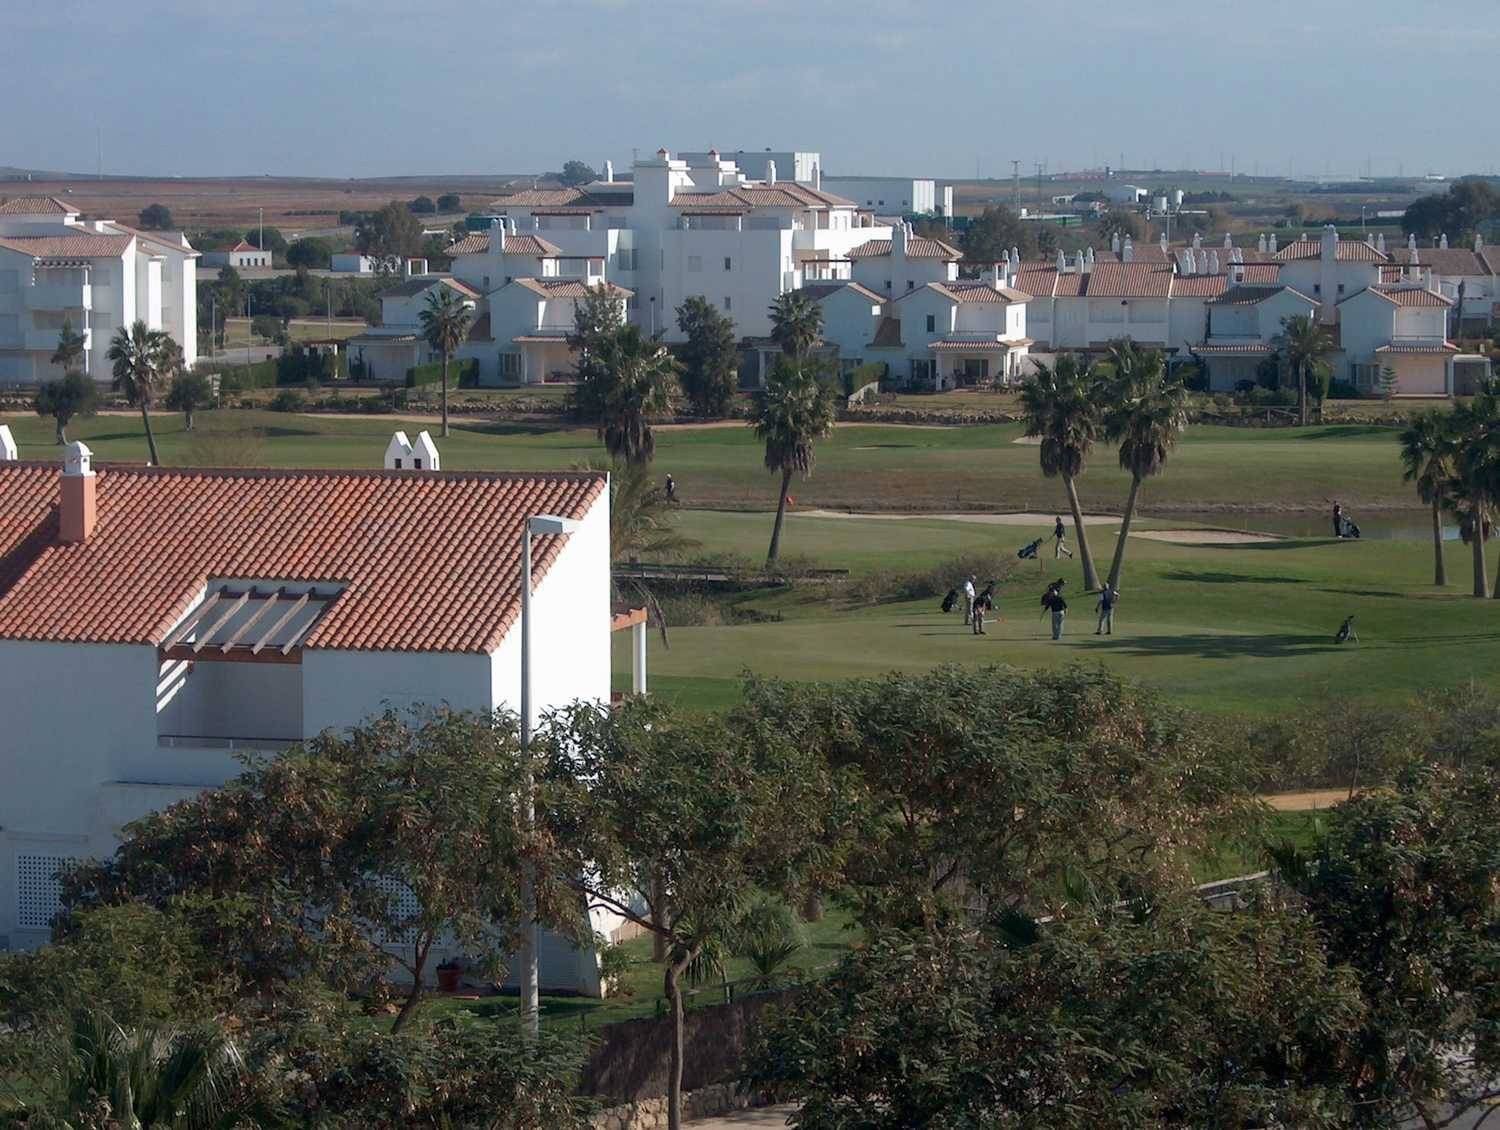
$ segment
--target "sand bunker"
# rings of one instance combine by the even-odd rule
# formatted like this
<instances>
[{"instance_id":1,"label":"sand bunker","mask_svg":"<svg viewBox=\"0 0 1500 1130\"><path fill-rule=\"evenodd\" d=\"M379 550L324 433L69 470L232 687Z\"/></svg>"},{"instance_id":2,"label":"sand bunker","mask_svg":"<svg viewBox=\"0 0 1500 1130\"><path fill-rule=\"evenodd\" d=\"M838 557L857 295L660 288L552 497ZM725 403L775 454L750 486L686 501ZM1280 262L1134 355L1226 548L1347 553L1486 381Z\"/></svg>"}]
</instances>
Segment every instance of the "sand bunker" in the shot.
<instances>
[{"instance_id":1,"label":"sand bunker","mask_svg":"<svg viewBox=\"0 0 1500 1130\"><path fill-rule=\"evenodd\" d=\"M1277 542L1283 539L1275 535L1246 531L1236 531L1209 529L1183 529L1179 530L1132 530L1132 536L1151 540L1184 545L1239 545Z\"/></svg>"},{"instance_id":2,"label":"sand bunker","mask_svg":"<svg viewBox=\"0 0 1500 1130\"><path fill-rule=\"evenodd\" d=\"M1035 513L861 513L825 510L798 511L798 516L828 518L892 520L944 520L992 525L1045 527L1049 532L1054 522L1054 515ZM1091 515L1084 518L1085 525L1119 525L1119 516ZM1071 518L1065 518L1065 524L1071 529Z\"/></svg>"}]
</instances>

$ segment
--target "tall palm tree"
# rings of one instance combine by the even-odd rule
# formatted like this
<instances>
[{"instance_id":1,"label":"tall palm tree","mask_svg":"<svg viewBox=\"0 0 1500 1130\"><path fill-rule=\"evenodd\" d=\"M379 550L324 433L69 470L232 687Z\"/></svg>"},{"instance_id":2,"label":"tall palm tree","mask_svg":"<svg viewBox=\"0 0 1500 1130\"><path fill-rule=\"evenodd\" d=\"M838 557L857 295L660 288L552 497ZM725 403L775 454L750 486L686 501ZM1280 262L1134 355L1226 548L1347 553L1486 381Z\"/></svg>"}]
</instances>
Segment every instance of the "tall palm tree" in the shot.
<instances>
[{"instance_id":1,"label":"tall palm tree","mask_svg":"<svg viewBox=\"0 0 1500 1130\"><path fill-rule=\"evenodd\" d=\"M65 318L59 334L58 344L50 359L52 364L61 366L65 374L74 372L85 351L85 338L83 334L74 332L70 319Z\"/></svg>"},{"instance_id":2,"label":"tall palm tree","mask_svg":"<svg viewBox=\"0 0 1500 1130\"><path fill-rule=\"evenodd\" d=\"M1452 428L1453 420L1450 413L1433 409L1418 413L1400 436L1401 450L1405 480L1414 483L1420 498L1431 507L1434 556L1434 586L1446 586L1447 580L1443 548L1441 512L1447 500L1448 487L1454 475L1457 446Z\"/></svg>"},{"instance_id":3,"label":"tall palm tree","mask_svg":"<svg viewBox=\"0 0 1500 1130\"><path fill-rule=\"evenodd\" d=\"M1300 426L1308 424L1307 381L1312 368L1322 363L1333 350L1332 342L1324 331L1310 315L1297 315L1282 319L1282 332L1276 337L1276 344L1285 364L1298 381L1299 413Z\"/></svg>"},{"instance_id":4,"label":"tall palm tree","mask_svg":"<svg viewBox=\"0 0 1500 1130\"><path fill-rule=\"evenodd\" d=\"M787 355L797 361L804 361L821 339L823 324L822 308L805 294L795 291L780 295L768 308L772 326L771 337Z\"/></svg>"},{"instance_id":5,"label":"tall palm tree","mask_svg":"<svg viewBox=\"0 0 1500 1130\"><path fill-rule=\"evenodd\" d=\"M441 380L441 397L442 437L449 437L448 373L450 359L466 339L471 319L471 306L460 298L452 288L446 285L441 285L429 295L426 306L419 315L423 335L429 346L440 354L442 367Z\"/></svg>"},{"instance_id":6,"label":"tall palm tree","mask_svg":"<svg viewBox=\"0 0 1500 1130\"><path fill-rule=\"evenodd\" d=\"M1485 555L1485 542L1489 536L1496 505L1500 500L1500 390L1490 384L1470 402L1453 409L1451 423L1455 437L1455 474L1447 492L1450 507L1460 510L1463 516L1462 529L1471 548L1474 572L1473 596L1482 599L1490 595Z\"/></svg>"},{"instance_id":7,"label":"tall palm tree","mask_svg":"<svg viewBox=\"0 0 1500 1130\"><path fill-rule=\"evenodd\" d=\"M174 371L180 366L181 350L166 331L149 329L144 321L138 320L128 327L121 326L112 339L107 355L112 364L113 386L125 394L128 400L140 408L148 446L150 463L155 466L160 462L150 422L150 409Z\"/></svg>"},{"instance_id":8,"label":"tall palm tree","mask_svg":"<svg viewBox=\"0 0 1500 1130\"><path fill-rule=\"evenodd\" d=\"M90 1119L104 1112L110 1125L148 1130L208 1130L246 1125L262 1125L275 1120L275 1113L253 1098L250 1075L237 1044L220 1030L183 1031L157 1027L127 1032L101 1011L93 1010L77 1013L72 1024L70 1055L59 1071L63 1087L64 1125L82 1125L75 1119Z\"/></svg>"},{"instance_id":9,"label":"tall palm tree","mask_svg":"<svg viewBox=\"0 0 1500 1130\"><path fill-rule=\"evenodd\" d=\"M1114 383L1104 421L1106 437L1119 444L1119 463L1132 477L1130 489L1107 585L1112 590L1118 589L1129 532L1141 484L1164 469L1169 454L1187 425L1185 388L1178 379L1165 375L1160 352L1148 351L1141 354L1129 377L1122 377Z\"/></svg>"},{"instance_id":10,"label":"tall palm tree","mask_svg":"<svg viewBox=\"0 0 1500 1130\"><path fill-rule=\"evenodd\" d=\"M1088 365L1081 365L1073 355L1065 354L1052 366L1037 364L1032 380L1023 386L1021 399L1026 415L1026 436L1041 438L1040 463L1044 477L1061 477L1073 517L1086 589L1094 590L1100 588L1076 487L1076 478L1083 473L1089 455L1103 428L1097 401L1098 382Z\"/></svg>"},{"instance_id":11,"label":"tall palm tree","mask_svg":"<svg viewBox=\"0 0 1500 1130\"><path fill-rule=\"evenodd\" d=\"M834 404L828 390L811 367L784 360L777 362L765 389L758 394L752 425L765 446L764 463L768 470L781 473L777 511L767 559L768 566L778 558L790 483L794 474L805 476L811 473L815 460L814 443L831 432L835 415Z\"/></svg>"},{"instance_id":12,"label":"tall palm tree","mask_svg":"<svg viewBox=\"0 0 1500 1130\"><path fill-rule=\"evenodd\" d=\"M575 408L581 416L596 423L598 435L613 458L632 464L648 464L655 455L655 438L649 421L670 413L678 393L677 364L664 345L645 336L638 326L627 325L600 337L593 348L587 369L581 368L574 392Z\"/></svg>"}]
</instances>

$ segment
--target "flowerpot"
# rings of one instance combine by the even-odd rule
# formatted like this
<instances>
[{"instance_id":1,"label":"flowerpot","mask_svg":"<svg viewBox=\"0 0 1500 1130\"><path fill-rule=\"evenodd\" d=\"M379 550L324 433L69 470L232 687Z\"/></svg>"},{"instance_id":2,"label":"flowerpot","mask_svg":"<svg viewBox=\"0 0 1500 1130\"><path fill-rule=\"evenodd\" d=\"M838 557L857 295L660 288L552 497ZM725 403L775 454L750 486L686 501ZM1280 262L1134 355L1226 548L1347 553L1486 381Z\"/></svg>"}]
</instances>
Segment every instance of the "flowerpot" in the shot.
<instances>
[{"instance_id":1,"label":"flowerpot","mask_svg":"<svg viewBox=\"0 0 1500 1130\"><path fill-rule=\"evenodd\" d=\"M439 989L444 992L450 993L457 992L460 986L461 970L457 968L439 968L436 973Z\"/></svg>"}]
</instances>

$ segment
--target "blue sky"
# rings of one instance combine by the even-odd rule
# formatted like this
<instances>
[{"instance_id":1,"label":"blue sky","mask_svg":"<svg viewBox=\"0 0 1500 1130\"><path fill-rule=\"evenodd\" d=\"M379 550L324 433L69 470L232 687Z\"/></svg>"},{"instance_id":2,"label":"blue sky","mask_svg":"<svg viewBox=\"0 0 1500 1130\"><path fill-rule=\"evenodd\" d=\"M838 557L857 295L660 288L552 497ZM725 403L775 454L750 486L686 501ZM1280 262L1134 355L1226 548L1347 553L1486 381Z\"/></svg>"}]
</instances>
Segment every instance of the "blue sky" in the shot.
<instances>
[{"instance_id":1,"label":"blue sky","mask_svg":"<svg viewBox=\"0 0 1500 1130\"><path fill-rule=\"evenodd\" d=\"M1025 172L1125 161L1126 167L1220 167L1305 174L1490 170L1500 164L1492 126L1500 95L1500 29L1495 0L1253 0L900 2L893 0L513 0L453 6L350 0L219 5L195 0L10 0L5 18L7 67L0 69L0 165L93 171L96 129L103 132L105 172L171 175L291 174L336 176L518 172L557 168L569 157L627 165L633 149L797 148L821 151L829 173L1008 177L1014 158Z\"/></svg>"}]
</instances>

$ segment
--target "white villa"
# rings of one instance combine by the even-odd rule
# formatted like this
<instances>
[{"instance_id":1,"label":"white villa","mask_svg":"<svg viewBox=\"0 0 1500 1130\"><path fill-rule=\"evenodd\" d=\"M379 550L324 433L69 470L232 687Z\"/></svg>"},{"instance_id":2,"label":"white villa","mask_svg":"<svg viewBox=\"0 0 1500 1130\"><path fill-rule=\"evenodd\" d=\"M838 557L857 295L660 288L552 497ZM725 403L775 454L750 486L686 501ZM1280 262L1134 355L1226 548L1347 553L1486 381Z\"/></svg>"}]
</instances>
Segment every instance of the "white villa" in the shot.
<instances>
[{"instance_id":1,"label":"white villa","mask_svg":"<svg viewBox=\"0 0 1500 1130\"><path fill-rule=\"evenodd\" d=\"M62 375L50 360L65 320L85 338L83 370L98 381L109 380L109 367L104 358L110 337L120 328L141 319L151 328L168 331L181 346L190 366L197 358L196 260L199 255L180 233L142 231L113 221L81 219L77 209L56 197L19 197L0 200L0 385L35 382Z\"/></svg>"},{"instance_id":2,"label":"white villa","mask_svg":"<svg viewBox=\"0 0 1500 1130\"><path fill-rule=\"evenodd\" d=\"M611 696L611 630L629 627L637 634L635 688L644 689L644 615L610 608L609 476L591 472L527 473L441 472L431 438L395 436L386 451L384 471L203 470L91 465L87 447L71 443L64 464L0 461L0 717L5 718L5 788L0 790L0 950L44 943L60 901L56 873L71 860L109 854L124 824L237 774L236 750L276 750L325 730L351 727L390 706L440 705L477 711L516 707L519 695L520 542L524 523L539 512L577 521L574 533L536 537L532 575L534 711ZM543 984L594 995L601 991L595 956L549 937L542 951Z\"/></svg>"}]
</instances>

